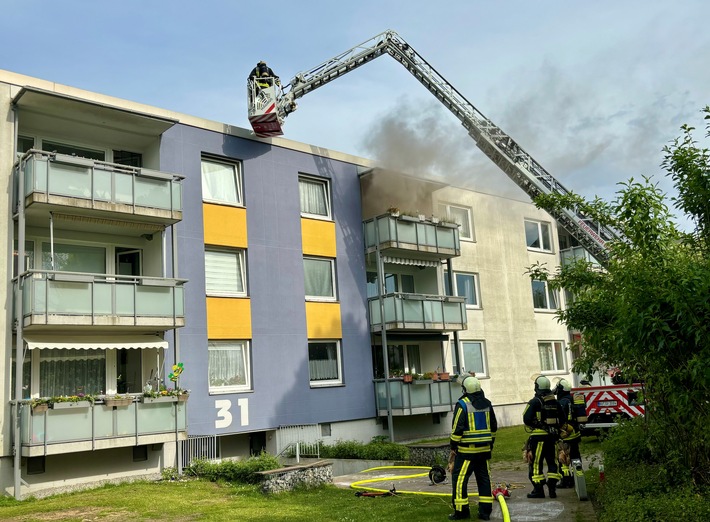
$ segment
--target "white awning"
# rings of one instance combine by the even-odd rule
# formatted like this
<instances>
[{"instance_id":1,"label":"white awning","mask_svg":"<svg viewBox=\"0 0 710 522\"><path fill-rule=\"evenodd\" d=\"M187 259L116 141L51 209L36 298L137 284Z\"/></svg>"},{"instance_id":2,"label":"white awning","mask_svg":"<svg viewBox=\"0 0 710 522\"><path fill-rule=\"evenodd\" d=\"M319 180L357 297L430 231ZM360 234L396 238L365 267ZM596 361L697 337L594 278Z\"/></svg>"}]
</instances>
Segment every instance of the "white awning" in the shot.
<instances>
[{"instance_id":1,"label":"white awning","mask_svg":"<svg viewBox=\"0 0 710 522\"><path fill-rule=\"evenodd\" d=\"M436 267L441 265L440 261L416 259L401 258L389 256L382 256L382 261L385 263L414 266L431 267Z\"/></svg>"},{"instance_id":2,"label":"white awning","mask_svg":"<svg viewBox=\"0 0 710 522\"><path fill-rule=\"evenodd\" d=\"M125 335L87 336L38 335L25 335L24 339L29 349L134 349L155 348L168 349L168 342L159 337L154 335L135 335L129 336Z\"/></svg>"}]
</instances>

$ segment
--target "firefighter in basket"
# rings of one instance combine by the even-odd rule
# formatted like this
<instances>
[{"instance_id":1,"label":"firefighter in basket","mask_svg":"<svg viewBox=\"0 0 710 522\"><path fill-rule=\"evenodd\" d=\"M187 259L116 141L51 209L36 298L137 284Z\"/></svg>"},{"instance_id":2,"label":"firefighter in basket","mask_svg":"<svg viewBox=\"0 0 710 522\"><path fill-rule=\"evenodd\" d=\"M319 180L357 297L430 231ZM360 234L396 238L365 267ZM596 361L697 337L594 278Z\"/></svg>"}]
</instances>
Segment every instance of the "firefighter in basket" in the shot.
<instances>
[{"instance_id":1,"label":"firefighter in basket","mask_svg":"<svg viewBox=\"0 0 710 522\"><path fill-rule=\"evenodd\" d=\"M523 414L523 421L530 435L526 444L526 452L528 456L529 470L529 478L533 486L533 491L526 496L530 498L545 498L544 485L547 485L550 498L556 498L556 486L562 476L559 472L559 464L556 446L560 429L564 422L563 412L552 391L549 379L544 376L538 376L535 381L535 395L528 403ZM547 463L547 479L542 466Z\"/></svg>"},{"instance_id":2,"label":"firefighter in basket","mask_svg":"<svg viewBox=\"0 0 710 522\"><path fill-rule=\"evenodd\" d=\"M280 79L264 61L259 61L255 68L249 73L248 81L254 82L257 92L262 89L270 87L275 83L277 86L280 85Z\"/></svg>"},{"instance_id":3,"label":"firefighter in basket","mask_svg":"<svg viewBox=\"0 0 710 522\"><path fill-rule=\"evenodd\" d=\"M574 488L574 478L572 473L571 460L576 459L581 460L580 446L581 434L579 423L577 417L578 401L571 395L571 384L565 379L560 379L556 387L555 391L557 399L563 411L565 422L560 433L560 448L559 457L563 477L558 487L563 488Z\"/></svg>"},{"instance_id":4,"label":"firefighter in basket","mask_svg":"<svg viewBox=\"0 0 710 522\"><path fill-rule=\"evenodd\" d=\"M455 511L447 517L451 520L467 519L471 518L468 495L468 482L471 474L475 474L479 497L478 510L478 519L489 520L492 509L493 499L491 485L489 464L497 430L497 421L491 402L486 399L479 380L471 375L466 375L461 382L464 394L457 402L454 409L450 442L451 450L449 462L452 484L452 503Z\"/></svg>"}]
</instances>

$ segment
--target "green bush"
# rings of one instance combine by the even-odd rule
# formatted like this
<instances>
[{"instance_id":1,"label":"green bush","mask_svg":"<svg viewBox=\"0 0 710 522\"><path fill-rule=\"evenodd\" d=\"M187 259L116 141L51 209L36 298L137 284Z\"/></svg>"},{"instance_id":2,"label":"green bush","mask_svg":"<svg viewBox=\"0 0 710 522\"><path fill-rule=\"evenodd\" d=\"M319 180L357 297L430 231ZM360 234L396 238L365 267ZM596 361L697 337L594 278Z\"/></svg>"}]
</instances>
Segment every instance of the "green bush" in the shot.
<instances>
[{"instance_id":1,"label":"green bush","mask_svg":"<svg viewBox=\"0 0 710 522\"><path fill-rule=\"evenodd\" d=\"M322 445L320 452L320 456L324 458L376 460L408 460L409 456L409 452L407 447L379 437L374 437L372 441L366 444L356 441L345 441L339 440L333 445Z\"/></svg>"},{"instance_id":2,"label":"green bush","mask_svg":"<svg viewBox=\"0 0 710 522\"><path fill-rule=\"evenodd\" d=\"M261 482L261 478L257 473L261 471L266 471L279 468L281 465L276 457L263 451L260 455L251 457L245 460L235 461L226 461L218 463L211 463L206 461L200 460L193 462L189 467L184 470L185 474L191 475L215 482L221 481L248 484L253 484Z\"/></svg>"},{"instance_id":3,"label":"green bush","mask_svg":"<svg viewBox=\"0 0 710 522\"><path fill-rule=\"evenodd\" d=\"M602 448L604 455L604 460L607 471L612 471L614 467L625 467L638 463L652 463L652 457L644 418L639 416L631 420L620 420L618 425L612 429L602 443Z\"/></svg>"}]
</instances>

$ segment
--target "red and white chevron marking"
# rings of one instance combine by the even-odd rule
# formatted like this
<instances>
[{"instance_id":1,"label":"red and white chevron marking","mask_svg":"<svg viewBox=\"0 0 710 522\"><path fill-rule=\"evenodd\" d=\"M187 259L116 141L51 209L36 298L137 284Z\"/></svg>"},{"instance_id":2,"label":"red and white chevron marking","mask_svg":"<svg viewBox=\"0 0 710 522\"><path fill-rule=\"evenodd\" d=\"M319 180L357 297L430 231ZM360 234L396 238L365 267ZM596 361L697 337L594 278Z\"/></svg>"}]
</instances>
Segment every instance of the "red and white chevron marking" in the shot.
<instances>
[{"instance_id":1,"label":"red and white chevron marking","mask_svg":"<svg viewBox=\"0 0 710 522\"><path fill-rule=\"evenodd\" d=\"M582 389L584 393L587 407L587 414L589 418L594 414L607 414L611 415L620 414L625 414L632 418L645 413L645 408L643 405L633 406L628 403L628 391L640 391L636 388L622 387L607 388L601 387Z\"/></svg>"}]
</instances>

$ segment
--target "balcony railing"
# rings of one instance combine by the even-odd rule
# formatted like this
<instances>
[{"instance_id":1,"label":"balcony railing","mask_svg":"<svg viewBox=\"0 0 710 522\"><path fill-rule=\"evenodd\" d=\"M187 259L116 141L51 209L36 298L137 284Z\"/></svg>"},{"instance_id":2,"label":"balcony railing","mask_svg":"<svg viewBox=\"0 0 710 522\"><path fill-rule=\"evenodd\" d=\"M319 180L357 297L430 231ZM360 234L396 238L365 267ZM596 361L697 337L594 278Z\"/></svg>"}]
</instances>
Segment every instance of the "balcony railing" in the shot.
<instances>
[{"instance_id":1,"label":"balcony railing","mask_svg":"<svg viewBox=\"0 0 710 522\"><path fill-rule=\"evenodd\" d=\"M182 220L182 191L181 176L148 169L116 164L61 154L32 150L25 154L15 168L15 176L19 176L19 167L24 169L24 186L21 191L27 205L36 202L69 205L74 207L119 212L159 218L167 223L173 223ZM85 200L85 205L78 204L76 200Z\"/></svg>"},{"instance_id":2,"label":"balcony railing","mask_svg":"<svg viewBox=\"0 0 710 522\"><path fill-rule=\"evenodd\" d=\"M560 251L561 263L563 266L571 264L579 260L582 260L592 264L601 266L598 260L590 254L587 250L580 246L565 249Z\"/></svg>"},{"instance_id":3,"label":"balcony railing","mask_svg":"<svg viewBox=\"0 0 710 522\"><path fill-rule=\"evenodd\" d=\"M458 226L419 220L406 216L396 217L386 214L364 222L364 229L366 252L370 253L375 251L378 239L381 249L396 249L419 253L424 258L443 259L460 256L460 243Z\"/></svg>"},{"instance_id":4,"label":"balcony railing","mask_svg":"<svg viewBox=\"0 0 710 522\"><path fill-rule=\"evenodd\" d=\"M383 296L384 322L381 311L379 297L372 297L368 301L371 332L383 331L383 322L385 330L402 331L422 330L439 331L465 330L467 326L467 318L464 298L457 296L429 295L421 294L393 293Z\"/></svg>"},{"instance_id":5,"label":"balcony railing","mask_svg":"<svg viewBox=\"0 0 710 522\"><path fill-rule=\"evenodd\" d=\"M416 381L410 384L406 384L400 379L375 379L374 384L378 416L387 416L388 409L387 398L387 385L390 390L392 416L400 416L453 411L453 407L461 394L460 384L455 381Z\"/></svg>"},{"instance_id":6,"label":"balcony railing","mask_svg":"<svg viewBox=\"0 0 710 522\"><path fill-rule=\"evenodd\" d=\"M149 326L166 329L184 325L184 280L164 278L31 270L19 277L22 290L22 307L25 328L37 325L80 325Z\"/></svg>"},{"instance_id":7,"label":"balcony railing","mask_svg":"<svg viewBox=\"0 0 710 522\"><path fill-rule=\"evenodd\" d=\"M151 403L133 402L127 406L113 407L100 403L87 403L83 406L60 409L49 409L41 413L33 412L29 403L22 403L20 410L20 425L22 456L37 456L98 450L118 447L160 443L186 439L187 421L187 402L178 402L176 397L174 402L157 402Z\"/></svg>"}]
</instances>

